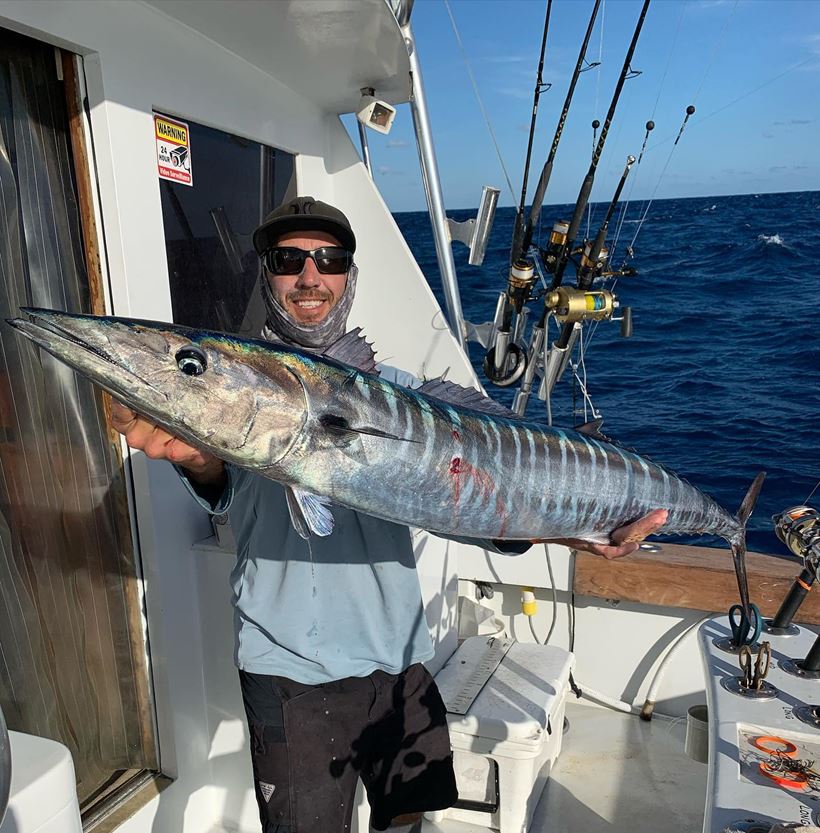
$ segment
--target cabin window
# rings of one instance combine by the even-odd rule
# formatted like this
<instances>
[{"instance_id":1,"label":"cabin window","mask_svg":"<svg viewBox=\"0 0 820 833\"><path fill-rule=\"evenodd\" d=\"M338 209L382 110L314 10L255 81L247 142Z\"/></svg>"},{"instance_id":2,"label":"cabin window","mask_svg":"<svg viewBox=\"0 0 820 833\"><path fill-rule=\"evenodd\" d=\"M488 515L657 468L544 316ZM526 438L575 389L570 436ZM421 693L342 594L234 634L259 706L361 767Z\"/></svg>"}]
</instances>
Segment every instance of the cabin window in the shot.
<instances>
[{"instance_id":1,"label":"cabin window","mask_svg":"<svg viewBox=\"0 0 820 833\"><path fill-rule=\"evenodd\" d=\"M121 786L149 776L158 766L138 564L134 552L119 438L107 425L104 396L92 385L6 327L0 326L0 701L10 729L59 740L72 751L83 818L92 819ZM102 312L102 290L88 199L91 187L76 95L76 57L0 28L0 318L18 317L22 306L38 306L78 312Z\"/></svg>"},{"instance_id":2,"label":"cabin window","mask_svg":"<svg viewBox=\"0 0 820 833\"><path fill-rule=\"evenodd\" d=\"M283 201L295 196L294 155L183 119L189 128L192 186L160 179L162 208L174 322L184 325L258 337L264 322L264 309L259 292L260 262L252 246L252 233L266 214Z\"/></svg>"}]
</instances>

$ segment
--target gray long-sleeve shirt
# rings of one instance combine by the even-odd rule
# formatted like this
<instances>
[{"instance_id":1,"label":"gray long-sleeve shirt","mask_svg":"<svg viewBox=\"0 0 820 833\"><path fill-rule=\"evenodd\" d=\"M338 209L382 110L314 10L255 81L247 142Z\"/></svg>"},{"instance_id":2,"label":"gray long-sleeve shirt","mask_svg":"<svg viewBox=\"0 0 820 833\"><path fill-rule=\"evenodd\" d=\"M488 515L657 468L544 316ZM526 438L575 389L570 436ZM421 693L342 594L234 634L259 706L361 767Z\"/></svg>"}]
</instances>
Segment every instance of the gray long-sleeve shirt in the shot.
<instances>
[{"instance_id":1,"label":"gray long-sleeve shirt","mask_svg":"<svg viewBox=\"0 0 820 833\"><path fill-rule=\"evenodd\" d=\"M227 466L228 484L216 503L211 505L182 474L185 485L203 507L214 513L228 512L237 547L237 560L231 574L236 636L235 660L239 668L254 673L283 676L309 685L354 676L364 676L379 668L392 674L432 657L433 649L425 617L409 528L339 506L332 507L335 523L332 535L302 540L291 524L283 486L249 471ZM501 545L485 541L471 542L499 552L519 553L528 548L519 542ZM384 366L381 376L406 384L414 377Z\"/></svg>"}]
</instances>

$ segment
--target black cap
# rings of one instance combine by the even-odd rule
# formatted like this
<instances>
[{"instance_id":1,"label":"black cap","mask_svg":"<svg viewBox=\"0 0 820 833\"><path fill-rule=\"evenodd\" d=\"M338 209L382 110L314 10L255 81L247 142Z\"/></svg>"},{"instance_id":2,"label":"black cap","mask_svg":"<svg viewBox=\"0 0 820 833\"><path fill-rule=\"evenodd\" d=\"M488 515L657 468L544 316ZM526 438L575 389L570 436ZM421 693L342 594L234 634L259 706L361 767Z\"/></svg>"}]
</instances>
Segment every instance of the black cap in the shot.
<instances>
[{"instance_id":1,"label":"black cap","mask_svg":"<svg viewBox=\"0 0 820 833\"><path fill-rule=\"evenodd\" d=\"M256 252L261 255L276 244L282 235L297 231L321 231L331 234L339 240L343 247L354 253L356 246L356 240L347 217L337 208L308 196L296 198L279 206L269 214L253 234L253 242Z\"/></svg>"}]
</instances>

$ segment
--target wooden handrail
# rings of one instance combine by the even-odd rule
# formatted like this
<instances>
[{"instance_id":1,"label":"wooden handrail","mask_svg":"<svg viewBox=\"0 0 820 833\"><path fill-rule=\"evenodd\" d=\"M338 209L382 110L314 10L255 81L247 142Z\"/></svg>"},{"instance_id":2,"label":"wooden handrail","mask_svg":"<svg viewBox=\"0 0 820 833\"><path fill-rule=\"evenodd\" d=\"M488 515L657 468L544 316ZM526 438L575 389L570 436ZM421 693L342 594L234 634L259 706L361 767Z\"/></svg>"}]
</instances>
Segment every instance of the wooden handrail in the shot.
<instances>
[{"instance_id":1,"label":"wooden handrail","mask_svg":"<svg viewBox=\"0 0 820 833\"><path fill-rule=\"evenodd\" d=\"M658 552L640 550L623 558L609 561L588 553L578 552L575 567L574 588L575 594L663 606L717 612L728 610L730 605L738 602L738 591L731 554L728 548L722 549L671 544L661 544ZM771 617L777 610L801 568L799 560L750 552L746 559L751 601L757 604L764 616ZM810 624L820 624L820 592L816 591L807 595L794 621Z\"/></svg>"}]
</instances>

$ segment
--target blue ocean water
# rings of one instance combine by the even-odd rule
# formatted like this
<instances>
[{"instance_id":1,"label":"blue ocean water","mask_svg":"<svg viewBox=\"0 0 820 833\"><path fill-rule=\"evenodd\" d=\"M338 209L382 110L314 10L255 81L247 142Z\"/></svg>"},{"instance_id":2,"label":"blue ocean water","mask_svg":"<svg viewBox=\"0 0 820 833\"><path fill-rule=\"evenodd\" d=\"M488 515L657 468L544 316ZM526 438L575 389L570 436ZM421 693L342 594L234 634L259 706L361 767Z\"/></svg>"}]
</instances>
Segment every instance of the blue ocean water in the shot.
<instances>
[{"instance_id":1,"label":"blue ocean water","mask_svg":"<svg viewBox=\"0 0 820 833\"><path fill-rule=\"evenodd\" d=\"M586 352L587 388L604 421L604 432L680 474L735 512L755 474L764 469L768 475L749 527L749 548L760 552L787 553L772 531L771 514L804 502L820 478L820 278L819 192L655 200L634 245L637 276L620 280L616 290L622 305L632 307L634 335L621 339L618 323L606 322L597 327ZM465 246L454 247L464 314L474 324L490 320L505 282L515 210L501 207L497 213L483 266L470 267ZM399 213L394 217L443 307L443 296L427 212ZM573 394L580 405L580 392L567 371L553 396L554 424L568 426L584 422L583 413L573 413ZM643 203L630 204L613 260L619 265L635 231ZM490 394L509 405L516 389L491 387L481 375L482 347L470 345L471 361ZM556 218L571 218L572 205L544 207L542 243ZM527 417L546 422L545 404L533 397ZM603 218L605 205L592 209L592 235ZM449 212L458 221L475 215L475 210ZM820 488L810 503L820 509Z\"/></svg>"}]
</instances>

